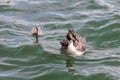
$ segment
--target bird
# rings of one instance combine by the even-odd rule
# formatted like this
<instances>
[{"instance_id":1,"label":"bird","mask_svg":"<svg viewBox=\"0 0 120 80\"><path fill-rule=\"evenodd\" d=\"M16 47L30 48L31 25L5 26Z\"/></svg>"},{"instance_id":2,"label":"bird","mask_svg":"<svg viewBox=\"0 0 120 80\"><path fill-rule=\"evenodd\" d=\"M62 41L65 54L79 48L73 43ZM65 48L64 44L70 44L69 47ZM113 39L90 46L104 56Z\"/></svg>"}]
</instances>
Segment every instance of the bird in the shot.
<instances>
[{"instance_id":1,"label":"bird","mask_svg":"<svg viewBox=\"0 0 120 80\"><path fill-rule=\"evenodd\" d=\"M32 27L31 33L34 37L35 35L36 41L34 42L38 43L39 39L38 41L38 36L44 35L43 34L41 27L42 26L37 26L33 28Z\"/></svg>"},{"instance_id":2,"label":"bird","mask_svg":"<svg viewBox=\"0 0 120 80\"><path fill-rule=\"evenodd\" d=\"M35 26L37 27L32 28L31 33L33 35L37 35L38 36L43 35L43 34L42 30L40 26Z\"/></svg>"},{"instance_id":3,"label":"bird","mask_svg":"<svg viewBox=\"0 0 120 80\"><path fill-rule=\"evenodd\" d=\"M63 52L64 51L69 55L76 56L80 56L84 54L86 50L86 37L83 37L79 35L72 29L71 29L69 30L68 31L68 32L66 36L66 40L61 41L60 43L62 47Z\"/></svg>"}]
</instances>

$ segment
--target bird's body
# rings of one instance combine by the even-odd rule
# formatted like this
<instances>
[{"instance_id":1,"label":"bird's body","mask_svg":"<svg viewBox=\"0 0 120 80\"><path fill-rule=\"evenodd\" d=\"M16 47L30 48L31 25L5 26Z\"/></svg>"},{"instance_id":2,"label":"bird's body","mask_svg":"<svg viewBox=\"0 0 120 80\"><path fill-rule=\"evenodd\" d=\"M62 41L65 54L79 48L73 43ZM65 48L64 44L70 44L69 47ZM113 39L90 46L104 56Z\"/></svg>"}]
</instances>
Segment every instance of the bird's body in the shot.
<instances>
[{"instance_id":1,"label":"bird's body","mask_svg":"<svg viewBox=\"0 0 120 80\"><path fill-rule=\"evenodd\" d=\"M76 48L73 43L73 41L70 41L72 42L68 45L67 52L67 53L71 53L69 54L78 56L82 55L84 52L85 51L81 51L77 49Z\"/></svg>"},{"instance_id":2,"label":"bird's body","mask_svg":"<svg viewBox=\"0 0 120 80\"><path fill-rule=\"evenodd\" d=\"M32 35L36 35L39 36L43 34L40 26L39 26L32 28L31 33Z\"/></svg>"},{"instance_id":3,"label":"bird's body","mask_svg":"<svg viewBox=\"0 0 120 80\"><path fill-rule=\"evenodd\" d=\"M86 47L86 38L84 37L79 36L74 30L69 30L67 36L67 40L61 41L63 42L60 42L62 47L62 51L63 50L67 52L67 54L77 56L82 56L80 55L84 54Z\"/></svg>"},{"instance_id":4,"label":"bird's body","mask_svg":"<svg viewBox=\"0 0 120 80\"><path fill-rule=\"evenodd\" d=\"M43 35L43 34L42 30L40 26L38 26L33 28L32 27L31 33L34 37L35 35L36 40L35 41L37 44L39 42L38 37L39 36Z\"/></svg>"}]
</instances>

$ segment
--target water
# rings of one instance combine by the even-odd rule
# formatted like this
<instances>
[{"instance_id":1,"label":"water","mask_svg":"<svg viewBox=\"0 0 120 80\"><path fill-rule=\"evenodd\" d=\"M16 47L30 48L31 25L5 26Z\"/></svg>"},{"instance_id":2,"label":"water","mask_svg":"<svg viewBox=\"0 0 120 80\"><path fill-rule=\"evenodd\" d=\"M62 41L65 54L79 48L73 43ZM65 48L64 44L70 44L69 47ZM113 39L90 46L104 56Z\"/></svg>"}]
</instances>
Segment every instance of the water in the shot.
<instances>
[{"instance_id":1,"label":"water","mask_svg":"<svg viewBox=\"0 0 120 80\"><path fill-rule=\"evenodd\" d=\"M119 25L120 19L120 0L9 0L11 1L5 0L0 0L0 80L120 80L120 23ZM73 57L68 57L61 55L60 46L59 42L65 39L67 31L72 28L79 34L83 36L86 36L87 40L87 49L86 54L80 57L72 58ZM41 25L43 30L44 34L43 36L39 37L39 44L34 43L35 39L30 33L32 28L37 25Z\"/></svg>"}]
</instances>

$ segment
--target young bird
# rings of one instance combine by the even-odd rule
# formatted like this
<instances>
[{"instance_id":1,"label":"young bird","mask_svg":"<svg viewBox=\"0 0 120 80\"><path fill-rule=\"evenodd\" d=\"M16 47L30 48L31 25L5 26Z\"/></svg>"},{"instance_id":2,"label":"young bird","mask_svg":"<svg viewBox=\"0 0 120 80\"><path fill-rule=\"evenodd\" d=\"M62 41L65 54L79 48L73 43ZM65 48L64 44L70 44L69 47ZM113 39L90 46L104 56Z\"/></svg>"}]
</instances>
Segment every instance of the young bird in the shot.
<instances>
[{"instance_id":1,"label":"young bird","mask_svg":"<svg viewBox=\"0 0 120 80\"><path fill-rule=\"evenodd\" d=\"M44 35L43 34L42 30L40 26L37 26L33 28L32 27L31 34L36 37L36 43L38 43L38 36Z\"/></svg>"},{"instance_id":2,"label":"young bird","mask_svg":"<svg viewBox=\"0 0 120 80\"><path fill-rule=\"evenodd\" d=\"M66 40L64 40L61 42L60 43L62 47L62 51L63 49L67 54L77 56L81 56L83 53L84 55L84 53L86 49L86 38L84 37L82 37L76 33L73 29L70 29L67 34L66 38L68 39Z\"/></svg>"},{"instance_id":3,"label":"young bird","mask_svg":"<svg viewBox=\"0 0 120 80\"><path fill-rule=\"evenodd\" d=\"M32 35L36 35L39 36L43 34L40 26L35 26L37 27L32 28L31 33Z\"/></svg>"}]
</instances>

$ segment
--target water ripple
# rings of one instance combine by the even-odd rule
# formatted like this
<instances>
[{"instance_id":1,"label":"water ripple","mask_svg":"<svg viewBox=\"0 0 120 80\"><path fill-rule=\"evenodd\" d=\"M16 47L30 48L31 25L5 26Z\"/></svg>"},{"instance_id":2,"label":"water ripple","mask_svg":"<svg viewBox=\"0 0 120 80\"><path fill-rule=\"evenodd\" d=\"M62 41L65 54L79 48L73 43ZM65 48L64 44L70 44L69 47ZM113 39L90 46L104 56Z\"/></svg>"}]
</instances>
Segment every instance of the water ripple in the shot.
<instances>
[{"instance_id":1,"label":"water ripple","mask_svg":"<svg viewBox=\"0 0 120 80\"><path fill-rule=\"evenodd\" d=\"M61 80L61 77L67 80L95 79L94 80L98 79L103 80L118 80L120 73L119 74L120 56L120 30L119 26L120 10L119 0L81 0L83 1L77 0L34 0L4 0L0 2L0 67L1 65L0 72L0 80L7 80L9 79L14 80L19 80L23 79L30 80L49 80L47 79L54 80L56 79ZM61 46L59 42L65 39L68 29L70 29L73 28L78 34L87 38L87 47L86 54L80 57L72 58L61 54L61 49L60 51ZM37 25L41 25L44 33L45 34L39 37L39 43L34 43L35 37L30 34L32 28Z\"/></svg>"}]
</instances>

